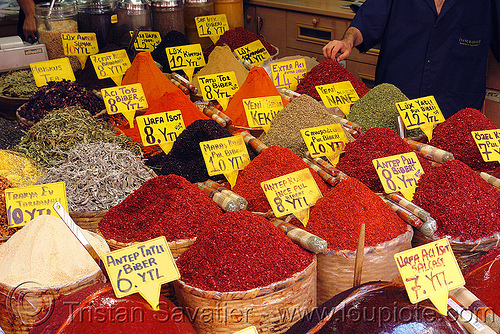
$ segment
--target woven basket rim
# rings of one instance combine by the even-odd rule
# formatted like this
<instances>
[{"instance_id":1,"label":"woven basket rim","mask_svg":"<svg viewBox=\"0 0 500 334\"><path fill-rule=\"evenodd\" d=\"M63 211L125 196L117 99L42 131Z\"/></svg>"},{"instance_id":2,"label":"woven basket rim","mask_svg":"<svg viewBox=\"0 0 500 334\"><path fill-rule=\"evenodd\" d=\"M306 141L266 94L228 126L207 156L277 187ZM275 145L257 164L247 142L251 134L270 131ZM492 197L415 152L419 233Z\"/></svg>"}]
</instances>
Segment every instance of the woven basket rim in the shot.
<instances>
[{"instance_id":1,"label":"woven basket rim","mask_svg":"<svg viewBox=\"0 0 500 334\"><path fill-rule=\"evenodd\" d=\"M408 238L411 242L414 232L412 227L407 223L407 230L403 233L392 239L378 244L374 246L366 247L364 249L364 255L367 255L373 252L379 252L384 250L390 246L394 244L398 244ZM349 257L355 257L356 253L356 250L335 250L328 248L325 252L321 253L323 255L337 255Z\"/></svg>"},{"instance_id":2,"label":"woven basket rim","mask_svg":"<svg viewBox=\"0 0 500 334\"><path fill-rule=\"evenodd\" d=\"M240 300L253 299L261 296L270 294L270 292L275 293L291 286L294 284L303 280L307 277L309 272L317 266L317 258L314 254L313 259L309 265L301 271L295 273L289 278L276 282L270 284L266 286L254 288L249 290L240 291L218 292L220 291L205 290L189 285L180 279L176 280L175 282L180 285L183 290L187 291L187 293L198 296L202 296L206 298L210 296L215 300Z\"/></svg>"},{"instance_id":3,"label":"woven basket rim","mask_svg":"<svg viewBox=\"0 0 500 334\"><path fill-rule=\"evenodd\" d=\"M90 215L95 216L102 213L103 214L104 214L110 210L108 209L103 209L105 210L87 211L77 210L69 211L70 216L74 215L81 216L88 216Z\"/></svg>"},{"instance_id":4,"label":"woven basket rim","mask_svg":"<svg viewBox=\"0 0 500 334\"><path fill-rule=\"evenodd\" d=\"M97 231L95 233L102 237L109 245L110 241L111 243L121 247L122 248L134 245L140 243L140 241L131 242L127 243L120 242L113 239L106 239L102 234L98 228L97 227ZM171 249L171 245L179 246L185 244L195 241L197 237L193 237L195 238L185 239L180 239L172 241L166 241L169 246Z\"/></svg>"}]
</instances>

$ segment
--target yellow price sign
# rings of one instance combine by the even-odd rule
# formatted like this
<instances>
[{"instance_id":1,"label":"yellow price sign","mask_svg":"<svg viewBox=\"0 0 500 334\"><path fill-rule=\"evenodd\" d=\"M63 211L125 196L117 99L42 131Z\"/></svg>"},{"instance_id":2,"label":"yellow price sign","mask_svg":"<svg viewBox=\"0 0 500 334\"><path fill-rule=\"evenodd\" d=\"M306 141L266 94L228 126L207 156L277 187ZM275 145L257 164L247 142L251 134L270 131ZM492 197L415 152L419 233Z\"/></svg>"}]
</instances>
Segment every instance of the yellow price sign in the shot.
<instances>
[{"instance_id":1,"label":"yellow price sign","mask_svg":"<svg viewBox=\"0 0 500 334\"><path fill-rule=\"evenodd\" d=\"M415 152L406 153L372 160L373 164L386 193L391 193L400 191L407 200L412 200L418 180L424 172Z\"/></svg>"},{"instance_id":2,"label":"yellow price sign","mask_svg":"<svg viewBox=\"0 0 500 334\"><path fill-rule=\"evenodd\" d=\"M283 104L281 96L269 96L267 97L251 98L242 100L248 123L250 128L257 128L262 127L267 134L268 129L269 130L272 119L276 116L277 113L283 109Z\"/></svg>"},{"instance_id":3,"label":"yellow price sign","mask_svg":"<svg viewBox=\"0 0 500 334\"><path fill-rule=\"evenodd\" d=\"M244 329L233 333L234 334L258 334L257 328L255 326L251 326Z\"/></svg>"},{"instance_id":4,"label":"yellow price sign","mask_svg":"<svg viewBox=\"0 0 500 334\"><path fill-rule=\"evenodd\" d=\"M253 65L258 66L271 57L269 53L260 40L259 39L234 50L235 53L242 62L247 61Z\"/></svg>"},{"instance_id":5,"label":"yellow price sign","mask_svg":"<svg viewBox=\"0 0 500 334\"><path fill-rule=\"evenodd\" d=\"M200 44L193 44L189 45L180 46L172 47L167 47L165 50L167 57L168 62L171 70L175 70L182 69L188 75L189 81L192 81L193 74L196 67L202 67L206 65L206 64L202 49Z\"/></svg>"},{"instance_id":6,"label":"yellow price sign","mask_svg":"<svg viewBox=\"0 0 500 334\"><path fill-rule=\"evenodd\" d=\"M320 85L315 87L324 104L326 108L330 108L337 107L346 115L348 115L350 110L350 106L359 99L359 97L351 82L349 81L342 81L344 82L331 83L333 84Z\"/></svg>"},{"instance_id":7,"label":"yellow price sign","mask_svg":"<svg viewBox=\"0 0 500 334\"><path fill-rule=\"evenodd\" d=\"M233 71L229 72L226 72L203 76L198 77L198 81L202 92L203 99L208 101L211 100L216 100L220 103L224 110L226 109L229 102L229 98L239 89L238 83L234 72Z\"/></svg>"},{"instance_id":8,"label":"yellow price sign","mask_svg":"<svg viewBox=\"0 0 500 334\"><path fill-rule=\"evenodd\" d=\"M143 51L146 52L151 52L155 50L157 46L161 43L161 37L159 32L155 31L140 31L137 36L136 40L134 42L134 49L139 52ZM132 37L135 31L129 31L130 36Z\"/></svg>"},{"instance_id":9,"label":"yellow price sign","mask_svg":"<svg viewBox=\"0 0 500 334\"><path fill-rule=\"evenodd\" d=\"M108 114L122 113L129 122L130 128L134 127L133 121L135 116L135 111L138 110L148 108L147 101L142 86L140 83L133 84L102 89L101 91Z\"/></svg>"},{"instance_id":10,"label":"yellow price sign","mask_svg":"<svg viewBox=\"0 0 500 334\"><path fill-rule=\"evenodd\" d=\"M294 214L306 227L309 217L309 208L315 204L318 199L322 198L322 194L309 169L307 168L262 182L261 186L272 209L276 217L281 217L290 214Z\"/></svg>"},{"instance_id":11,"label":"yellow price sign","mask_svg":"<svg viewBox=\"0 0 500 334\"><path fill-rule=\"evenodd\" d=\"M344 150L348 140L340 124L330 124L328 125L304 129L301 129L301 134L305 142L309 152L313 158L322 156L326 156L332 165L335 166L338 162L340 155Z\"/></svg>"},{"instance_id":12,"label":"yellow price sign","mask_svg":"<svg viewBox=\"0 0 500 334\"><path fill-rule=\"evenodd\" d=\"M225 31L229 30L229 26L227 20L226 14L216 14L218 15L201 16L195 17L195 21L198 34L199 37L208 37L212 40L214 44L218 41L219 37L224 34Z\"/></svg>"},{"instance_id":13,"label":"yellow price sign","mask_svg":"<svg viewBox=\"0 0 500 334\"><path fill-rule=\"evenodd\" d=\"M66 193L65 182L58 182L17 188L10 188L5 190L6 209L7 213L8 223L9 227L19 227L23 226L33 219L41 215L52 215L59 218L59 216L52 206L55 202L60 202L69 213Z\"/></svg>"},{"instance_id":14,"label":"yellow price sign","mask_svg":"<svg viewBox=\"0 0 500 334\"><path fill-rule=\"evenodd\" d=\"M448 291L464 285L465 282L450 245L447 237L433 242L395 254L394 257L396 264L401 275L408 295L412 304L429 298L441 314L446 315L447 311Z\"/></svg>"},{"instance_id":15,"label":"yellow price sign","mask_svg":"<svg viewBox=\"0 0 500 334\"><path fill-rule=\"evenodd\" d=\"M493 130L473 131L471 133L478 148L485 162L498 161L500 162L500 129L491 129Z\"/></svg>"},{"instance_id":16,"label":"yellow price sign","mask_svg":"<svg viewBox=\"0 0 500 334\"><path fill-rule=\"evenodd\" d=\"M82 69L84 69L87 58L91 55L96 54L99 52L96 35L95 33L61 33L62 42L63 46L64 54L70 56L76 56L81 64Z\"/></svg>"},{"instance_id":17,"label":"yellow price sign","mask_svg":"<svg viewBox=\"0 0 500 334\"><path fill-rule=\"evenodd\" d=\"M125 73L127 69L131 67L131 63L125 50L117 50L119 51L114 51L90 56L92 62L98 78L101 79L107 78L111 78L117 85L121 85L122 78Z\"/></svg>"},{"instance_id":18,"label":"yellow price sign","mask_svg":"<svg viewBox=\"0 0 500 334\"><path fill-rule=\"evenodd\" d=\"M275 62L270 65L271 73L271 77L276 88L287 88L292 90L296 89L299 82L307 73L306 63L304 57L299 59L291 60L289 61Z\"/></svg>"},{"instance_id":19,"label":"yellow price sign","mask_svg":"<svg viewBox=\"0 0 500 334\"><path fill-rule=\"evenodd\" d=\"M430 141L432 138L434 124L441 123L445 121L444 117L433 95L420 98L396 103L396 106L401 117L405 125L406 129L410 130L417 128L421 128Z\"/></svg>"},{"instance_id":20,"label":"yellow price sign","mask_svg":"<svg viewBox=\"0 0 500 334\"><path fill-rule=\"evenodd\" d=\"M207 170L210 176L223 174L233 187L236 182L238 171L241 170L250 163L250 159L247 148L241 135L234 136L208 141L200 142L200 146Z\"/></svg>"},{"instance_id":21,"label":"yellow price sign","mask_svg":"<svg viewBox=\"0 0 500 334\"><path fill-rule=\"evenodd\" d=\"M185 128L185 126L180 109L172 111L147 115L139 116L136 118L142 142L144 146L159 145L166 154L169 153L175 141L179 135Z\"/></svg>"},{"instance_id":22,"label":"yellow price sign","mask_svg":"<svg viewBox=\"0 0 500 334\"><path fill-rule=\"evenodd\" d=\"M160 289L162 284L176 280L180 278L180 274L168 245L164 236L163 236L144 242L138 243L131 246L103 254L101 258L105 266L116 296L121 298L138 292L155 310L159 310L159 303Z\"/></svg>"},{"instance_id":23,"label":"yellow price sign","mask_svg":"<svg viewBox=\"0 0 500 334\"><path fill-rule=\"evenodd\" d=\"M65 80L76 81L73 70L70 63L69 58L64 57L60 58L46 61L31 63L30 66L37 87L41 87L45 85L50 81L61 81Z\"/></svg>"}]
</instances>

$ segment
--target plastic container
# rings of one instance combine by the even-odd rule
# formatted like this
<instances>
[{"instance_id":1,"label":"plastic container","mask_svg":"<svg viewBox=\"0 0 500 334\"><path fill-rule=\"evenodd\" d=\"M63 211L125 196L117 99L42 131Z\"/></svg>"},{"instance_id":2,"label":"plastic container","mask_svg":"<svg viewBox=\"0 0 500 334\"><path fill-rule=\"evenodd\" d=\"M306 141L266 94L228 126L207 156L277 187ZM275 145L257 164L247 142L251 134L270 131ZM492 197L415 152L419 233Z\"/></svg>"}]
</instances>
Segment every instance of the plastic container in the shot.
<instances>
[{"instance_id":1,"label":"plastic container","mask_svg":"<svg viewBox=\"0 0 500 334\"><path fill-rule=\"evenodd\" d=\"M215 0L215 14L226 14L227 21L230 29L233 29L237 27L244 27L243 4L243 0Z\"/></svg>"},{"instance_id":2,"label":"plastic container","mask_svg":"<svg viewBox=\"0 0 500 334\"><path fill-rule=\"evenodd\" d=\"M195 18L199 16L207 16L215 14L214 7L214 0L185 0L184 9L184 15L185 33L187 38L191 43L196 44L201 44L203 50L212 44L211 40L207 37L202 38L198 36L198 32L196 26Z\"/></svg>"},{"instance_id":3,"label":"plastic container","mask_svg":"<svg viewBox=\"0 0 500 334\"><path fill-rule=\"evenodd\" d=\"M184 34L184 9L182 0L169 0L167 1L154 1L151 3L152 17L152 21L153 31L158 31L163 38L170 30L175 30Z\"/></svg>"},{"instance_id":4,"label":"plastic container","mask_svg":"<svg viewBox=\"0 0 500 334\"><path fill-rule=\"evenodd\" d=\"M77 2L78 12L78 28L79 32L92 32L96 33L99 49L101 49L107 45L113 43L117 43L117 14L114 0L80 0Z\"/></svg>"},{"instance_id":5,"label":"plastic container","mask_svg":"<svg viewBox=\"0 0 500 334\"><path fill-rule=\"evenodd\" d=\"M117 7L118 25L117 30L119 42L119 45L127 47L131 39L130 31L134 31L137 27L142 31L151 31L152 26L151 17L151 10L149 0L121 0L117 2Z\"/></svg>"},{"instance_id":6,"label":"plastic container","mask_svg":"<svg viewBox=\"0 0 500 334\"><path fill-rule=\"evenodd\" d=\"M62 42L61 33L78 33L77 12L77 8L75 3L70 2L56 3L50 11L50 3L46 2L35 5L35 17L40 43L45 44L49 60L65 57ZM80 63L76 57L69 57L73 70L80 69Z\"/></svg>"}]
</instances>

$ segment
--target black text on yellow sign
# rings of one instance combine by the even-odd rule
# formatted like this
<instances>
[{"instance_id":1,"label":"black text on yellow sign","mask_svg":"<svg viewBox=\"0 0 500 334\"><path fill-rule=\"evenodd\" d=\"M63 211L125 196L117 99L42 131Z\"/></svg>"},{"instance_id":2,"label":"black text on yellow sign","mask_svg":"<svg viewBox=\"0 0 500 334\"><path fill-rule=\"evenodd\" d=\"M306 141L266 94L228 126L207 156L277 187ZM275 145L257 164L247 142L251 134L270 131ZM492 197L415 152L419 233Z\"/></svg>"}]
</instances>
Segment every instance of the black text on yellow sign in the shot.
<instances>
[{"instance_id":1,"label":"black text on yellow sign","mask_svg":"<svg viewBox=\"0 0 500 334\"><path fill-rule=\"evenodd\" d=\"M491 129L493 130L473 131L471 133L475 142L485 162L498 161L500 162L500 129Z\"/></svg>"},{"instance_id":2,"label":"black text on yellow sign","mask_svg":"<svg viewBox=\"0 0 500 334\"><path fill-rule=\"evenodd\" d=\"M249 126L250 127L263 127L270 126L271 121L275 117L277 113L283 109L283 104L281 96L267 96L269 97L251 98L242 100Z\"/></svg>"},{"instance_id":3,"label":"black text on yellow sign","mask_svg":"<svg viewBox=\"0 0 500 334\"><path fill-rule=\"evenodd\" d=\"M141 83L132 84L117 87L107 88L102 90L102 94L105 104L107 110L109 114L114 114L122 112L133 111L141 109L147 108L148 106L142 87Z\"/></svg>"},{"instance_id":4,"label":"black text on yellow sign","mask_svg":"<svg viewBox=\"0 0 500 334\"><path fill-rule=\"evenodd\" d=\"M166 48L165 50L170 68L174 70L192 67L201 67L206 65L205 60L202 49L200 44L192 44L190 45L171 47Z\"/></svg>"},{"instance_id":5,"label":"black text on yellow sign","mask_svg":"<svg viewBox=\"0 0 500 334\"><path fill-rule=\"evenodd\" d=\"M396 103L396 106L400 114L407 129L412 129L417 128L427 123L440 123L444 121L444 117L441 112L433 96L428 96L422 98Z\"/></svg>"},{"instance_id":6,"label":"black text on yellow sign","mask_svg":"<svg viewBox=\"0 0 500 334\"><path fill-rule=\"evenodd\" d=\"M228 99L239 89L235 74L234 72L225 72L216 74L197 77L201 88L203 98L208 101L211 100Z\"/></svg>"},{"instance_id":7,"label":"black text on yellow sign","mask_svg":"<svg viewBox=\"0 0 500 334\"><path fill-rule=\"evenodd\" d=\"M97 42L96 33L61 33L63 48L65 55L71 55L75 56L80 55L90 55L95 54L99 51Z\"/></svg>"},{"instance_id":8,"label":"black text on yellow sign","mask_svg":"<svg viewBox=\"0 0 500 334\"><path fill-rule=\"evenodd\" d=\"M359 97L351 82L349 81L340 82L317 86L315 87L323 102L326 108L332 108L338 106L350 105L359 99Z\"/></svg>"},{"instance_id":9,"label":"black text on yellow sign","mask_svg":"<svg viewBox=\"0 0 500 334\"><path fill-rule=\"evenodd\" d=\"M171 150L173 144L177 139L177 137L185 130L185 126L180 109L168 112L139 116L136 118L143 145L145 146L158 145L167 153Z\"/></svg>"},{"instance_id":10,"label":"black text on yellow sign","mask_svg":"<svg viewBox=\"0 0 500 334\"><path fill-rule=\"evenodd\" d=\"M170 282L180 278L180 274L164 236L144 242L138 243L128 247L104 254L101 257L113 287L115 294L119 298L138 292L155 310L158 310L159 304L160 289L162 284Z\"/></svg>"},{"instance_id":11,"label":"black text on yellow sign","mask_svg":"<svg viewBox=\"0 0 500 334\"><path fill-rule=\"evenodd\" d=\"M45 61L33 63L29 64L36 83L37 87L45 86L50 81L61 81L65 80L74 81L76 80L69 59L66 57Z\"/></svg>"},{"instance_id":12,"label":"black text on yellow sign","mask_svg":"<svg viewBox=\"0 0 500 334\"><path fill-rule=\"evenodd\" d=\"M199 37L218 36L223 35L225 31L229 30L229 25L228 27L227 19L225 14L216 14L218 15L202 16L195 17L196 25Z\"/></svg>"},{"instance_id":13,"label":"black text on yellow sign","mask_svg":"<svg viewBox=\"0 0 500 334\"><path fill-rule=\"evenodd\" d=\"M52 209L52 205L56 202L60 202L68 212L68 206L64 181L55 183L16 188L10 188L5 190L6 209L9 227L19 227L24 225L33 219L41 215L52 215L58 217L60 216Z\"/></svg>"},{"instance_id":14,"label":"black text on yellow sign","mask_svg":"<svg viewBox=\"0 0 500 334\"><path fill-rule=\"evenodd\" d=\"M316 127L301 130L301 134L312 157L328 156L336 154L339 154L344 151L345 146L348 141L346 136L340 124L331 124L329 125Z\"/></svg>"},{"instance_id":15,"label":"black text on yellow sign","mask_svg":"<svg viewBox=\"0 0 500 334\"><path fill-rule=\"evenodd\" d=\"M92 62L98 78L101 79L108 78L112 78L118 86L121 84L121 78L129 67L131 67L131 63L125 50L119 50L117 51L109 52L90 56Z\"/></svg>"},{"instance_id":16,"label":"black text on yellow sign","mask_svg":"<svg viewBox=\"0 0 500 334\"><path fill-rule=\"evenodd\" d=\"M287 88L292 90L296 89L299 82L307 73L306 63L304 58L293 60L287 61L275 62L270 65L271 73L271 77L276 88Z\"/></svg>"},{"instance_id":17,"label":"black text on yellow sign","mask_svg":"<svg viewBox=\"0 0 500 334\"><path fill-rule=\"evenodd\" d=\"M200 142L200 146L207 169L209 176L215 175L226 174L243 169L246 165L250 164L250 160L247 148L241 135L233 136L204 142Z\"/></svg>"},{"instance_id":18,"label":"black text on yellow sign","mask_svg":"<svg viewBox=\"0 0 500 334\"><path fill-rule=\"evenodd\" d=\"M256 66L260 65L266 60L270 58L270 54L259 39L255 41L234 50L236 54L241 61L247 61L252 64Z\"/></svg>"},{"instance_id":19,"label":"black text on yellow sign","mask_svg":"<svg viewBox=\"0 0 500 334\"><path fill-rule=\"evenodd\" d=\"M446 315L447 309L448 291L458 287L463 286L465 282L450 245L448 239L444 238L434 242L430 243L395 254L394 257L396 264L401 275L409 298L412 303L416 303L429 298L437 308L439 312Z\"/></svg>"},{"instance_id":20,"label":"black text on yellow sign","mask_svg":"<svg viewBox=\"0 0 500 334\"><path fill-rule=\"evenodd\" d=\"M424 172L415 152L411 152L372 160L373 164L386 193L390 193L399 191L409 200L411 200L415 191L417 182Z\"/></svg>"},{"instance_id":21,"label":"black text on yellow sign","mask_svg":"<svg viewBox=\"0 0 500 334\"><path fill-rule=\"evenodd\" d=\"M151 52L155 50L157 46L161 43L161 37L159 32L155 31L140 31L137 36L136 40L134 42L134 50L139 51ZM133 31L129 31L130 36L132 37L134 33Z\"/></svg>"}]
</instances>

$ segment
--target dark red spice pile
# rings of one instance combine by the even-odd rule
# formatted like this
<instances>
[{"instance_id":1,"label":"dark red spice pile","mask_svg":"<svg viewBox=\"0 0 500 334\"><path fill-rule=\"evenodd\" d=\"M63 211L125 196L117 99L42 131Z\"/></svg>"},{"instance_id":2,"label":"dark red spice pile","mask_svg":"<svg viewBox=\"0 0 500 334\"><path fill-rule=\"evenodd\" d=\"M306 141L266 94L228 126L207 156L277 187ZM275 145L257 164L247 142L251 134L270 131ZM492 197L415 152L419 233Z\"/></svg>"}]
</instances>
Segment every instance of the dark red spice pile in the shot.
<instances>
[{"instance_id":1,"label":"dark red spice pile","mask_svg":"<svg viewBox=\"0 0 500 334\"><path fill-rule=\"evenodd\" d=\"M295 154L290 149L277 146L271 146L258 155L254 160L241 171L240 171L235 185L233 191L242 196L248 201L248 211L266 212L271 209L267 199L260 185L262 182L306 168L309 168L320 190L324 194L329 188L323 181L320 176Z\"/></svg>"},{"instance_id":2,"label":"dark red spice pile","mask_svg":"<svg viewBox=\"0 0 500 334\"><path fill-rule=\"evenodd\" d=\"M497 129L494 123L489 120L486 116L476 109L471 108L467 108L459 111L444 122L438 125L434 131L430 144L441 149L451 152L455 158L463 162L476 171L484 171L493 170L499 166L498 162L485 162L482 157L470 131L476 131Z\"/></svg>"},{"instance_id":3,"label":"dark red spice pile","mask_svg":"<svg viewBox=\"0 0 500 334\"><path fill-rule=\"evenodd\" d=\"M341 182L327 193L311 208L310 215L306 230L328 241L328 248L335 250L356 250L361 223L365 223L365 246L370 247L393 239L405 232L407 224L383 202L381 198L374 193L359 181L352 177Z\"/></svg>"},{"instance_id":4,"label":"dark red spice pile","mask_svg":"<svg viewBox=\"0 0 500 334\"><path fill-rule=\"evenodd\" d=\"M420 206L430 213L432 217L436 219L438 225L437 236L450 236L461 241L474 241L480 238L491 236L494 232L500 232L500 192L486 182L469 167L459 160L453 160L427 172L419 179L413 201L416 205Z\"/></svg>"},{"instance_id":5,"label":"dark red spice pile","mask_svg":"<svg viewBox=\"0 0 500 334\"><path fill-rule=\"evenodd\" d=\"M198 236L201 229L207 224L211 224L212 220L216 219L221 216L222 211L211 199L198 188L180 176L172 175L165 176L161 175L149 180L117 206L111 208L99 223L99 230L106 239L112 239L125 243L137 241L144 241L164 235L168 241L192 238Z\"/></svg>"},{"instance_id":6,"label":"dark red spice pile","mask_svg":"<svg viewBox=\"0 0 500 334\"><path fill-rule=\"evenodd\" d=\"M216 46L222 46L226 44L230 47L233 52L236 49L252 42L256 40L260 40L264 46L271 56L275 55L278 51L272 45L257 35L249 31L242 27L238 27L230 30L227 30L224 34L220 36L219 40L213 45L204 50L204 54L207 56L211 53Z\"/></svg>"},{"instance_id":7,"label":"dark red spice pile","mask_svg":"<svg viewBox=\"0 0 500 334\"><path fill-rule=\"evenodd\" d=\"M355 141L347 144L345 153L340 159L336 167L351 177L355 177L375 192L383 192L383 187L371 160L398 154L412 152L412 150L407 143L403 141L399 135L394 131L388 128L370 128L365 132ZM431 167L430 163L424 158L417 156L424 171L427 172Z\"/></svg>"},{"instance_id":8,"label":"dark red spice pile","mask_svg":"<svg viewBox=\"0 0 500 334\"><path fill-rule=\"evenodd\" d=\"M313 67L299 83L297 87L296 92L300 94L306 94L321 102L319 94L315 88L315 86L328 84L345 81L350 81L360 98L364 96L369 90L364 83L358 80L346 69L337 62L331 59L328 59Z\"/></svg>"},{"instance_id":9,"label":"dark red spice pile","mask_svg":"<svg viewBox=\"0 0 500 334\"><path fill-rule=\"evenodd\" d=\"M244 291L259 287L263 287L276 282L284 280L305 269L312 261L312 255L295 244L271 223L265 219L246 211L226 212L221 218L213 221L199 236L194 244L180 256L177 262L181 275L181 280L187 284L204 290L224 292L233 291Z\"/></svg>"},{"instance_id":10,"label":"dark red spice pile","mask_svg":"<svg viewBox=\"0 0 500 334\"><path fill-rule=\"evenodd\" d=\"M42 119L46 114L52 110L70 106L79 105L84 109L88 111L93 115L98 113L105 109L104 103L93 93L87 90L77 83L64 80L59 82L50 82L46 85L40 88L33 96L29 98L28 102L21 106L18 110L20 116L35 123Z\"/></svg>"}]
</instances>

